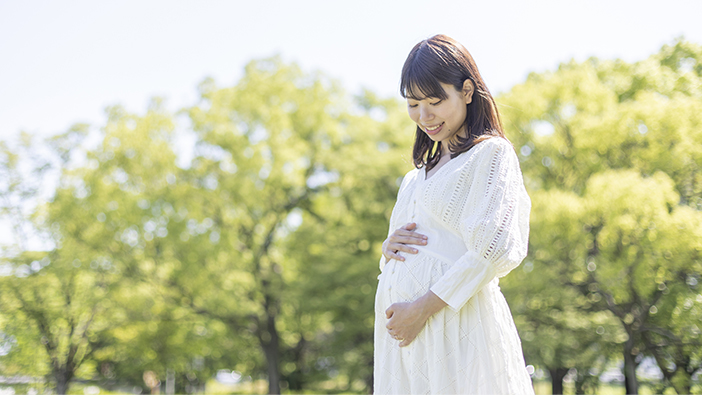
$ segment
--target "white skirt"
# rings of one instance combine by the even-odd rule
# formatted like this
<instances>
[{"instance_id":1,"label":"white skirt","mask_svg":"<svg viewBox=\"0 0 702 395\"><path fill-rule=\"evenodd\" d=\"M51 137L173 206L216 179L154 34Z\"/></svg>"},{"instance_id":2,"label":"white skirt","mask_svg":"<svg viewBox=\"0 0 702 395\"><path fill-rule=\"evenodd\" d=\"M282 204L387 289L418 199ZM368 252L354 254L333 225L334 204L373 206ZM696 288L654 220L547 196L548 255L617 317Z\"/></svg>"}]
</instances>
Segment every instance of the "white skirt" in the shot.
<instances>
[{"instance_id":1,"label":"white skirt","mask_svg":"<svg viewBox=\"0 0 702 395\"><path fill-rule=\"evenodd\" d=\"M399 342L390 336L385 326L387 322L385 311L392 303L413 301L425 294L450 266L449 262L444 262L433 256L421 252L415 255L407 253L405 262L390 261L380 274L375 307L374 394L533 394L533 386L523 360L521 343L508 306L498 286L498 278L494 279L456 312L447 307L438 312L428 320L424 328L410 345L400 348Z\"/></svg>"}]
</instances>

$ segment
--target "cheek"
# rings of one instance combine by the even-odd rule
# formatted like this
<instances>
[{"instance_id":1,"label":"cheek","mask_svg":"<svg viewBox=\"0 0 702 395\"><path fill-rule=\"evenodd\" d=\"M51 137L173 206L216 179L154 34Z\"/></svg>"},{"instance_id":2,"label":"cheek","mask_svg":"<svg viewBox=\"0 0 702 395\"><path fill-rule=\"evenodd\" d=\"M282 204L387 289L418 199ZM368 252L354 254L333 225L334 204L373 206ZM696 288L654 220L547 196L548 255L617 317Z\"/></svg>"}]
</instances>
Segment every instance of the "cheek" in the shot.
<instances>
[{"instance_id":1,"label":"cheek","mask_svg":"<svg viewBox=\"0 0 702 395\"><path fill-rule=\"evenodd\" d=\"M419 119L418 113L419 112L414 109L408 109L408 114L411 119L416 123L418 122L418 117Z\"/></svg>"},{"instance_id":2,"label":"cheek","mask_svg":"<svg viewBox=\"0 0 702 395\"><path fill-rule=\"evenodd\" d=\"M462 123L465 119L466 114L466 110L465 107L458 107L453 111L452 112L452 118L455 124L456 123Z\"/></svg>"}]
</instances>

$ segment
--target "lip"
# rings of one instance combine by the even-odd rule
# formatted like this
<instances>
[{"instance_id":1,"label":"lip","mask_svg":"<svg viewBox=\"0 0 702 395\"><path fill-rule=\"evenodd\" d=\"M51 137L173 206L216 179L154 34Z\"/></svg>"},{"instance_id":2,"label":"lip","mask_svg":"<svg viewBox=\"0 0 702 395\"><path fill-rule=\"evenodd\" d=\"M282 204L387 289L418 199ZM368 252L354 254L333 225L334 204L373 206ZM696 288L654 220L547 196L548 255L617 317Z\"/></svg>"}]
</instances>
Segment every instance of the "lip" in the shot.
<instances>
[{"instance_id":1,"label":"lip","mask_svg":"<svg viewBox=\"0 0 702 395\"><path fill-rule=\"evenodd\" d=\"M437 128L433 130L429 130L427 126L424 127L425 132L430 135L434 135L440 132L445 124L445 122L442 122Z\"/></svg>"}]
</instances>

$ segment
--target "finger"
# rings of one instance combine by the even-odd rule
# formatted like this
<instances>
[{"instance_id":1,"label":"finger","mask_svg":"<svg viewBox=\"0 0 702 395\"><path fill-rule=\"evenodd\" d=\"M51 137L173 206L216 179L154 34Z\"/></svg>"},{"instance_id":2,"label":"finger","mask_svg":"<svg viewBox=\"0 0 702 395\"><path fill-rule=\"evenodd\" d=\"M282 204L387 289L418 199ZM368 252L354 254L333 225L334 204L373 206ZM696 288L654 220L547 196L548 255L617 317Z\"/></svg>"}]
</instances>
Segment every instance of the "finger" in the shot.
<instances>
[{"instance_id":1,"label":"finger","mask_svg":"<svg viewBox=\"0 0 702 395\"><path fill-rule=\"evenodd\" d=\"M392 234L388 240L388 244L395 243L401 243L408 244L406 243L416 244L420 244L425 243L428 238L425 236L418 233L410 233L407 232L403 233Z\"/></svg>"},{"instance_id":2,"label":"finger","mask_svg":"<svg viewBox=\"0 0 702 395\"><path fill-rule=\"evenodd\" d=\"M417 225L418 224L411 222L413 223L408 223L401 227L400 229L411 230L416 229Z\"/></svg>"},{"instance_id":3,"label":"finger","mask_svg":"<svg viewBox=\"0 0 702 395\"><path fill-rule=\"evenodd\" d=\"M394 244L393 247L392 253L395 254L400 255L400 253L404 253L417 254L418 250L411 245L399 244Z\"/></svg>"},{"instance_id":4,"label":"finger","mask_svg":"<svg viewBox=\"0 0 702 395\"><path fill-rule=\"evenodd\" d=\"M394 310L392 306L390 306L386 311L386 318L389 319L393 316L394 312ZM389 322L387 326L386 324L386 328L390 330L389 324Z\"/></svg>"},{"instance_id":5,"label":"finger","mask_svg":"<svg viewBox=\"0 0 702 395\"><path fill-rule=\"evenodd\" d=\"M400 255L395 253L396 254L391 254L393 255L393 259L400 261L405 261L405 258L404 257Z\"/></svg>"},{"instance_id":6,"label":"finger","mask_svg":"<svg viewBox=\"0 0 702 395\"><path fill-rule=\"evenodd\" d=\"M407 234L403 235L397 234L399 235L392 235L388 240L388 245L393 244L401 243L402 244L419 244L426 241L427 239L417 234Z\"/></svg>"},{"instance_id":7,"label":"finger","mask_svg":"<svg viewBox=\"0 0 702 395\"><path fill-rule=\"evenodd\" d=\"M412 230L409 229L399 228L390 235L393 236L411 236L409 235L423 236L423 234L412 229Z\"/></svg>"},{"instance_id":8,"label":"finger","mask_svg":"<svg viewBox=\"0 0 702 395\"><path fill-rule=\"evenodd\" d=\"M402 244L398 244L396 245L395 246L396 254L399 252L403 252L415 254L419 251L417 249L407 245Z\"/></svg>"},{"instance_id":9,"label":"finger","mask_svg":"<svg viewBox=\"0 0 702 395\"><path fill-rule=\"evenodd\" d=\"M397 250L398 245L412 244L419 245L426 245L426 240L409 236L398 236L393 238L389 240L387 247L388 250Z\"/></svg>"},{"instance_id":10,"label":"finger","mask_svg":"<svg viewBox=\"0 0 702 395\"><path fill-rule=\"evenodd\" d=\"M407 346L412 343L416 336L412 337L403 338L403 339L399 344L400 347L404 347Z\"/></svg>"},{"instance_id":11,"label":"finger","mask_svg":"<svg viewBox=\"0 0 702 395\"><path fill-rule=\"evenodd\" d=\"M427 240L428 238L427 236L421 233L415 232L411 232L411 235L409 236L416 238L420 240Z\"/></svg>"},{"instance_id":12,"label":"finger","mask_svg":"<svg viewBox=\"0 0 702 395\"><path fill-rule=\"evenodd\" d=\"M404 257L403 257L396 252L398 251L393 251L395 252L386 252L384 255L388 261L393 259L401 261L404 261Z\"/></svg>"},{"instance_id":13,"label":"finger","mask_svg":"<svg viewBox=\"0 0 702 395\"><path fill-rule=\"evenodd\" d=\"M388 245L395 244L410 244L425 245L426 243L426 239L421 238L423 237L414 236L408 235L410 236L400 236L394 237L389 241Z\"/></svg>"}]
</instances>

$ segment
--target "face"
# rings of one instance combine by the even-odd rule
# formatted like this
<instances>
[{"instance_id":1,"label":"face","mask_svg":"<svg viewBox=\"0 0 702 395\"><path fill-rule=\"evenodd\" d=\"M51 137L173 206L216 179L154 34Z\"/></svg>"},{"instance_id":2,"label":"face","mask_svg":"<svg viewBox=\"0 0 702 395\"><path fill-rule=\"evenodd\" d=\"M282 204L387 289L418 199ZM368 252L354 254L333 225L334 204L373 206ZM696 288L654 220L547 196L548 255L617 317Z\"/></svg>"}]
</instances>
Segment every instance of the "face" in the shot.
<instances>
[{"instance_id":1,"label":"face","mask_svg":"<svg viewBox=\"0 0 702 395\"><path fill-rule=\"evenodd\" d=\"M472 101L473 87L472 81L466 78L462 91L457 90L453 85L441 83L441 85L448 97L444 100L433 97L427 97L420 100L409 98L407 100L409 117L434 141L440 141L446 143L455 141L457 134L465 138L465 131L463 127L467 112L466 105ZM444 147L449 146L444 143Z\"/></svg>"}]
</instances>

